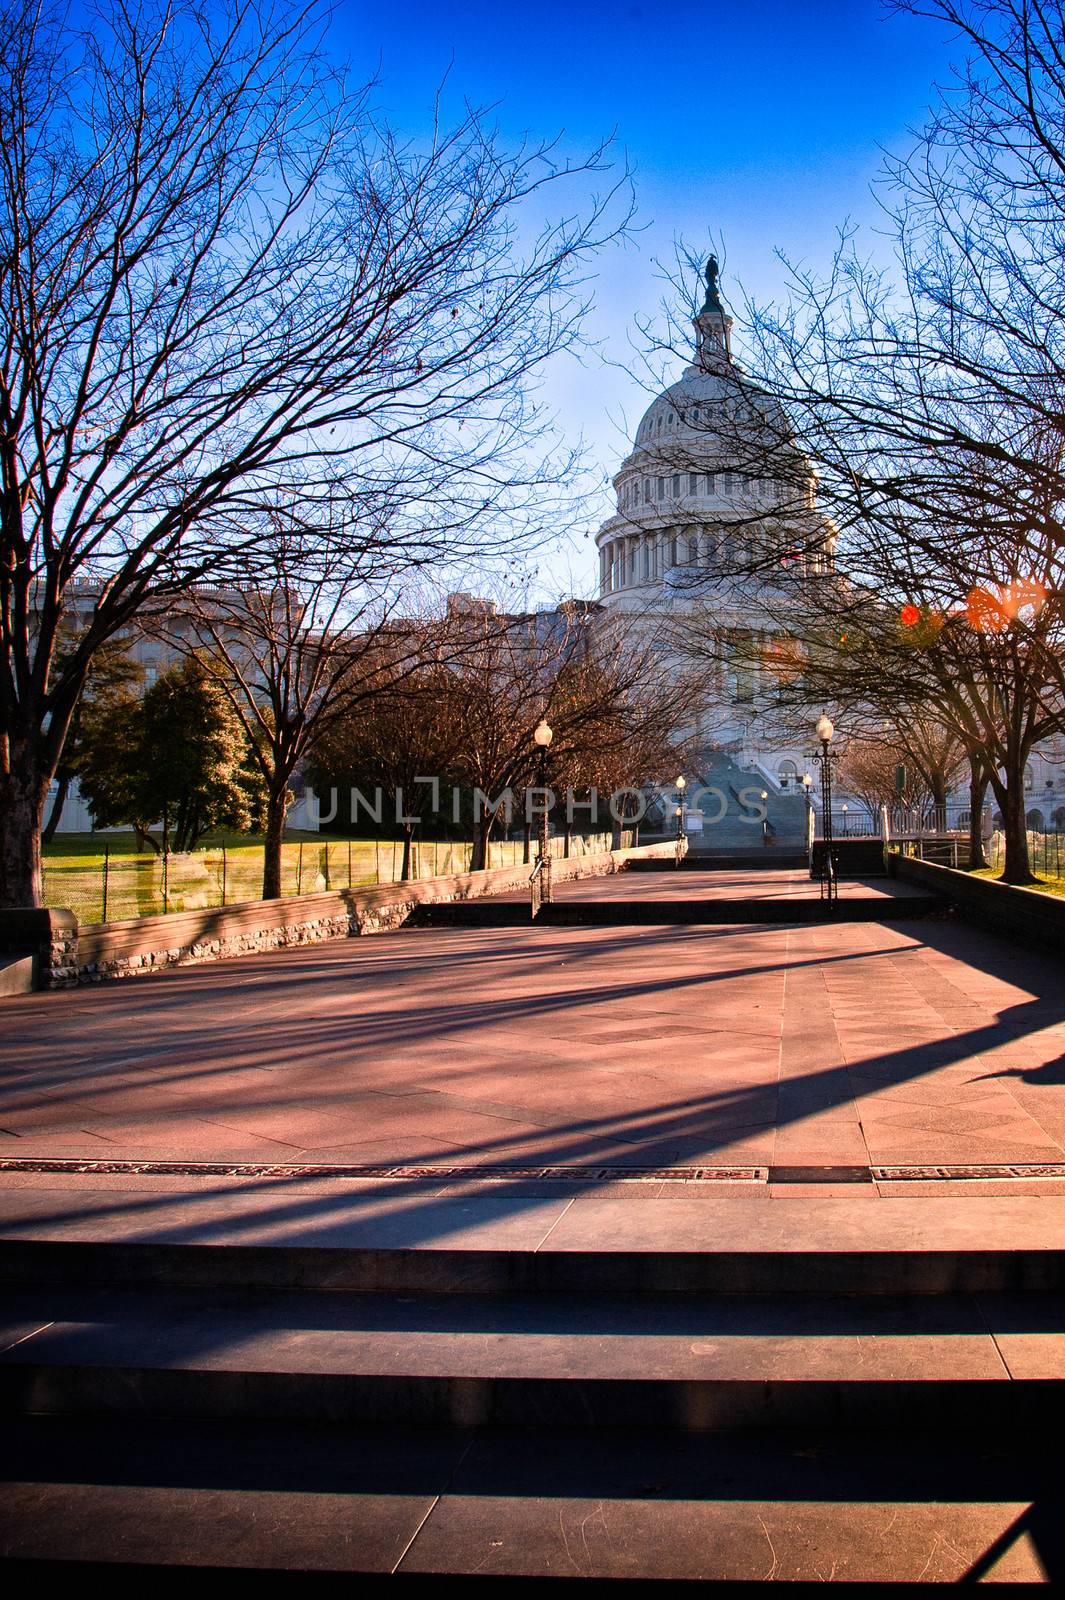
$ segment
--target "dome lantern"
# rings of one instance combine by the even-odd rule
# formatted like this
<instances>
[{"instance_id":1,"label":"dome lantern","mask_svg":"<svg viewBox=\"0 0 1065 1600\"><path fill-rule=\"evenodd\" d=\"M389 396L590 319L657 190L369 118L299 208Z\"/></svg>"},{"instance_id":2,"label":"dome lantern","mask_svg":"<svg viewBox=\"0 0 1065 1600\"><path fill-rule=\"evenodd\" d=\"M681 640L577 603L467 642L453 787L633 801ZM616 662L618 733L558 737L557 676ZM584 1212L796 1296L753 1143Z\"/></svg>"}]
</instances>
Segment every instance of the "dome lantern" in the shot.
<instances>
[{"instance_id":1,"label":"dome lantern","mask_svg":"<svg viewBox=\"0 0 1065 1600\"><path fill-rule=\"evenodd\" d=\"M705 269L706 295L701 309L693 320L697 344L696 360L698 366L707 371L721 370L731 364L730 339L733 319L728 315L720 296L719 277L719 266L716 256L710 255Z\"/></svg>"}]
</instances>

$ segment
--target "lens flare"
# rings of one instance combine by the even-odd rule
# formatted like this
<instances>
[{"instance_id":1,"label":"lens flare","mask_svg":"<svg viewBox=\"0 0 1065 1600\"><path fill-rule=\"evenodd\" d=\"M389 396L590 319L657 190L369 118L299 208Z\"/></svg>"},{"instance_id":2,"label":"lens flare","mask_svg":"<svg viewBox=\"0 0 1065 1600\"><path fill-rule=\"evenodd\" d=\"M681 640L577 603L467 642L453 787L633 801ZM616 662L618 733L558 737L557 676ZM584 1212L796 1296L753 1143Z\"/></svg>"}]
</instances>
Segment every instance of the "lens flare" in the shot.
<instances>
[{"instance_id":1,"label":"lens flare","mask_svg":"<svg viewBox=\"0 0 1065 1600\"><path fill-rule=\"evenodd\" d=\"M1008 627L1009 616L1001 600L985 589L975 587L970 590L966 600L966 615L969 626L977 633L988 635L1001 633Z\"/></svg>"},{"instance_id":2,"label":"lens flare","mask_svg":"<svg viewBox=\"0 0 1065 1600\"><path fill-rule=\"evenodd\" d=\"M970 626L975 631L986 635L1001 633L1027 608L1037 616L1047 599L1048 592L1045 586L1033 578L1021 578L1008 585L997 586L996 590L974 587L967 598L965 611Z\"/></svg>"}]
</instances>

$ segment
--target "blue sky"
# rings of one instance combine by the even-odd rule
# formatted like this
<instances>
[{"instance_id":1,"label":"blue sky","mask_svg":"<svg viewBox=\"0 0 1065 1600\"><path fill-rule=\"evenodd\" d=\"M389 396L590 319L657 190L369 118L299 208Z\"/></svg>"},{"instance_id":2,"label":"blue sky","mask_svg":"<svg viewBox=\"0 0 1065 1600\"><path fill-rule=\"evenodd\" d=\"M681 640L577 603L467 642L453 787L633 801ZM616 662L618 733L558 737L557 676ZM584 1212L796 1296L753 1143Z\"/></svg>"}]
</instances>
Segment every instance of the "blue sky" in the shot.
<instances>
[{"instance_id":1,"label":"blue sky","mask_svg":"<svg viewBox=\"0 0 1065 1600\"><path fill-rule=\"evenodd\" d=\"M943 80L957 50L942 25L886 13L879 0L750 0L692 6L533 0L523 6L417 0L391 7L339 0L336 43L359 73L381 71L377 102L398 128L416 135L427 127L436 87L448 73L443 106L458 111L462 98L494 106L503 136L563 134L565 146L578 152L612 130L634 170L640 234L622 250L607 250L598 264L589 333L601 346L603 359L560 363L547 380L549 397L569 435L582 434L603 472L613 471L648 397L623 366L634 364L635 316L653 316L665 291L656 262L673 263L675 240L702 251L712 236L725 247L728 290L739 300L738 282L758 300L781 294L784 275L775 251L814 264L827 261L839 226L848 218L876 226L869 187L880 162L880 147L905 144L907 127L922 122L935 79ZM591 541L583 541L570 560L563 551L540 576L548 586L587 588L591 582Z\"/></svg>"}]
</instances>

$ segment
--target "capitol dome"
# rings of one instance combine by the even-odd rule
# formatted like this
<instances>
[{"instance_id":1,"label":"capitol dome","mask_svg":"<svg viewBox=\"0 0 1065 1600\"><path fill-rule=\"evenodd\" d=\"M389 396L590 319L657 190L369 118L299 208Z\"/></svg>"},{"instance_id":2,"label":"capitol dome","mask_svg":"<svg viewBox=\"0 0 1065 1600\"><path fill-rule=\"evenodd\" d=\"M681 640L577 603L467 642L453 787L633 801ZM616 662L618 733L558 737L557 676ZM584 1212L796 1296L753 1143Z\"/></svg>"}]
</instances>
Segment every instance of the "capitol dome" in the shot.
<instances>
[{"instance_id":1,"label":"capitol dome","mask_svg":"<svg viewBox=\"0 0 1065 1600\"><path fill-rule=\"evenodd\" d=\"M630 609L676 603L680 596L705 594L712 585L785 561L805 572L826 570L832 560L830 531L815 513L815 478L781 406L741 372L731 353L732 321L720 299L718 262L711 256L706 269L706 298L694 320L695 357L680 379L651 402L639 425L632 448L613 480L617 507L596 535L600 558L600 598L610 608Z\"/></svg>"}]
</instances>

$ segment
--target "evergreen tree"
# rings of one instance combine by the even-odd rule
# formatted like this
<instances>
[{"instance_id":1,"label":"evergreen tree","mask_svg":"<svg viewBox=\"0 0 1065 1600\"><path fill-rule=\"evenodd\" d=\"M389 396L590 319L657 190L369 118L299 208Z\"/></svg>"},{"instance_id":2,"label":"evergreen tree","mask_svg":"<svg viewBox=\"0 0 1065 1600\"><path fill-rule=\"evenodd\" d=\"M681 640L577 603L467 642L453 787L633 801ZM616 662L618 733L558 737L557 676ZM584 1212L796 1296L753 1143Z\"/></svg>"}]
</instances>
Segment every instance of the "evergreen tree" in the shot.
<instances>
[{"instance_id":1,"label":"evergreen tree","mask_svg":"<svg viewBox=\"0 0 1065 1600\"><path fill-rule=\"evenodd\" d=\"M99 827L128 823L144 834L154 822L164 821L164 841L177 853L193 849L205 833L222 827L242 832L262 826L264 794L241 724L217 679L202 660L192 657L161 675L140 700L128 694L113 697L87 714L82 740L81 784Z\"/></svg>"}]
</instances>

